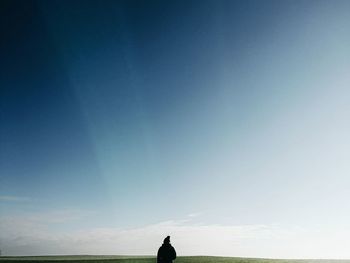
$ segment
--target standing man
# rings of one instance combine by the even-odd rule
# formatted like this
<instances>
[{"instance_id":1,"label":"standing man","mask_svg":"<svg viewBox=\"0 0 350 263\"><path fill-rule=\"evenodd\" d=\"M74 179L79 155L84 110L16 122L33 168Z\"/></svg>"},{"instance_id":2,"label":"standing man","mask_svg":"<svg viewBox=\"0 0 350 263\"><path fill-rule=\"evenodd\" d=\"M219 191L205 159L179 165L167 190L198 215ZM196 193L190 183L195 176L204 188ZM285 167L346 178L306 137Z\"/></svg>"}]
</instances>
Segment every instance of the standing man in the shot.
<instances>
[{"instance_id":1,"label":"standing man","mask_svg":"<svg viewBox=\"0 0 350 263\"><path fill-rule=\"evenodd\" d=\"M167 236L164 240L162 246L159 248L157 256L157 263L172 263L176 258L176 252L174 248L170 243L170 236Z\"/></svg>"}]
</instances>

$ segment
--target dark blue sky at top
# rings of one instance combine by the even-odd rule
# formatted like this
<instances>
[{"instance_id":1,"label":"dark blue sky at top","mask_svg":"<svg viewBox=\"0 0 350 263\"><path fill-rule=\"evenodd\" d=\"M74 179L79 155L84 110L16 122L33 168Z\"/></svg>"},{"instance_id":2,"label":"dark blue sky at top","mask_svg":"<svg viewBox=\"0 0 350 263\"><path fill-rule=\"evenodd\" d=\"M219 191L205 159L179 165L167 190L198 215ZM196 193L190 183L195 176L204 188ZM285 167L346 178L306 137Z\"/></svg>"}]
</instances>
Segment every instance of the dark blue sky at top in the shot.
<instances>
[{"instance_id":1,"label":"dark blue sky at top","mask_svg":"<svg viewBox=\"0 0 350 263\"><path fill-rule=\"evenodd\" d=\"M2 2L1 26L2 24L1 61L2 74L1 83L1 171L2 176L1 191L23 196L52 190L63 179L58 174L49 176L51 169L64 169L64 165L73 167L83 160L88 170L93 157L88 142L87 135L83 127L77 103L58 49L47 30L44 19L39 9L38 3L32 1L24 2ZM73 188L77 183L71 178ZM69 182L66 189L69 195ZM41 186L48 186L47 190Z\"/></svg>"},{"instance_id":2,"label":"dark blue sky at top","mask_svg":"<svg viewBox=\"0 0 350 263\"><path fill-rule=\"evenodd\" d=\"M346 37L348 1L339 1L334 5L327 1L2 1L0 11L1 26L0 131L0 192L7 196L23 196L47 202L44 206L34 202L25 205L38 209L50 206L97 207L114 206L121 211L137 211L144 212L148 209L159 209L158 214L150 214L149 222L159 219L159 213L164 210L163 219L176 215L171 207L166 206L168 200L177 198L177 207L185 214L209 205L213 208L231 194L231 188L242 189L240 183L252 184L256 178L242 175L247 169L253 175L263 162L265 154L258 151L266 148L257 143L258 150L253 148L254 140L260 140L260 128L279 119L279 112L288 111L291 104L304 103L307 97L318 84L318 76L339 66L341 72L347 52L340 44ZM204 199L212 187L217 194L210 200ZM3 203L1 208L16 209L12 204ZM253 197L246 192L239 196L246 200ZM205 166L213 175L204 175ZM226 159L232 158L234 165L228 164ZM255 199L250 204L253 208L258 203ZM279 156L272 150L271 156Z\"/></svg>"},{"instance_id":3,"label":"dark blue sky at top","mask_svg":"<svg viewBox=\"0 0 350 263\"><path fill-rule=\"evenodd\" d=\"M4 1L1 10L2 37L1 46L1 155L2 191L20 194L57 189L57 194L65 189L68 194L81 184L81 177L54 173L51 171L69 169L78 174L85 174L84 181L99 185L99 177L85 172L98 169L80 103L96 97L96 104L87 107L103 108L94 118L112 120L120 126L118 130L121 134L128 133L139 114L146 114L149 119L156 124L158 119L166 119L169 114L186 115L186 111L203 87L212 86L220 70L220 60L229 59L240 62L242 56L257 39L263 39L266 27L274 23L274 17L278 16L279 8L277 2L227 1L218 2L212 1L177 1L171 2L153 1ZM79 85L72 84L72 69ZM230 50L223 55L225 48Z\"/></svg>"}]
</instances>

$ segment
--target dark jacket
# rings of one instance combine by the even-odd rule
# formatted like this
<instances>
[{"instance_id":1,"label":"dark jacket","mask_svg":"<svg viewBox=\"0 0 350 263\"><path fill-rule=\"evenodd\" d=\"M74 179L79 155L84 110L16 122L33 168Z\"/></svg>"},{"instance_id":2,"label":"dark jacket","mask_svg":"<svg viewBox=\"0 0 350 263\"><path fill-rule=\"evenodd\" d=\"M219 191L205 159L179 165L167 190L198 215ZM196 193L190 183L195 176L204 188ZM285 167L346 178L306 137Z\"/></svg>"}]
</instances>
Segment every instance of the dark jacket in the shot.
<instances>
[{"instance_id":1,"label":"dark jacket","mask_svg":"<svg viewBox=\"0 0 350 263\"><path fill-rule=\"evenodd\" d=\"M176 259L176 252L174 248L171 244L167 243L169 244L163 244L159 249L157 255L157 263L170 263L174 260Z\"/></svg>"}]
</instances>

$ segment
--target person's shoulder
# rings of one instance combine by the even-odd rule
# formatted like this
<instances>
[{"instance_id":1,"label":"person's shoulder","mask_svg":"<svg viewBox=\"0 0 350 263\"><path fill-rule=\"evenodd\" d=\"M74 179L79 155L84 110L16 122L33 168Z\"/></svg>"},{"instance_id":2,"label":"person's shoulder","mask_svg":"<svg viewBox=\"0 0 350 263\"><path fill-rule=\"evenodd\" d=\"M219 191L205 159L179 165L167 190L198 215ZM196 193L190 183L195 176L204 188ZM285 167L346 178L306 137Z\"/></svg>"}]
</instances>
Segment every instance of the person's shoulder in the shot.
<instances>
[{"instance_id":1,"label":"person's shoulder","mask_svg":"<svg viewBox=\"0 0 350 263\"><path fill-rule=\"evenodd\" d=\"M170 243L168 247L170 249L174 249L174 248Z\"/></svg>"}]
</instances>

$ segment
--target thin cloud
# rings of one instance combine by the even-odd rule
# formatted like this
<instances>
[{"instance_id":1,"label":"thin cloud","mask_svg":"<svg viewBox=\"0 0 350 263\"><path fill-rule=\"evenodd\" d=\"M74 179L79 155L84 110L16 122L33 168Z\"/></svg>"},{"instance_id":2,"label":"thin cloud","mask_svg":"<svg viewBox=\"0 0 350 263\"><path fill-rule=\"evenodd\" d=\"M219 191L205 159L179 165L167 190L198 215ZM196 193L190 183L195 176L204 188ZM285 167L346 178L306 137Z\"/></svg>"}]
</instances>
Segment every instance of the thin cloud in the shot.
<instances>
[{"instance_id":1,"label":"thin cloud","mask_svg":"<svg viewBox=\"0 0 350 263\"><path fill-rule=\"evenodd\" d=\"M307 230L299 227L256 224L252 225L205 225L186 220L171 220L136 228L117 228L113 227L103 228L92 228L81 231L74 230L57 232L54 226L55 222L48 220L46 216L42 216L40 221L37 217L0 219L0 243L4 244L3 251L10 255L64 254L117 254L140 255L154 255L165 236L170 235L172 243L176 248L179 255L206 255L229 256L256 257L283 258L345 258L350 256L348 250L344 245L348 235L344 233L337 236L330 236L321 229ZM333 248L332 244L340 244ZM69 219L73 220L74 216Z\"/></svg>"},{"instance_id":2,"label":"thin cloud","mask_svg":"<svg viewBox=\"0 0 350 263\"><path fill-rule=\"evenodd\" d=\"M28 197L16 196L12 196L2 195L4 196L0 196L0 201L15 202L27 202L31 200L32 199Z\"/></svg>"},{"instance_id":3,"label":"thin cloud","mask_svg":"<svg viewBox=\"0 0 350 263\"><path fill-rule=\"evenodd\" d=\"M95 213L94 211L81 210L77 209L62 209L60 210L56 210L38 213L35 213L27 214L27 217L29 221L36 222L44 224L49 224L64 223L78 220L83 219Z\"/></svg>"},{"instance_id":4,"label":"thin cloud","mask_svg":"<svg viewBox=\"0 0 350 263\"><path fill-rule=\"evenodd\" d=\"M193 212L195 213L191 213L186 216L193 218L194 217L198 217L202 215L204 213L200 212Z\"/></svg>"}]
</instances>

